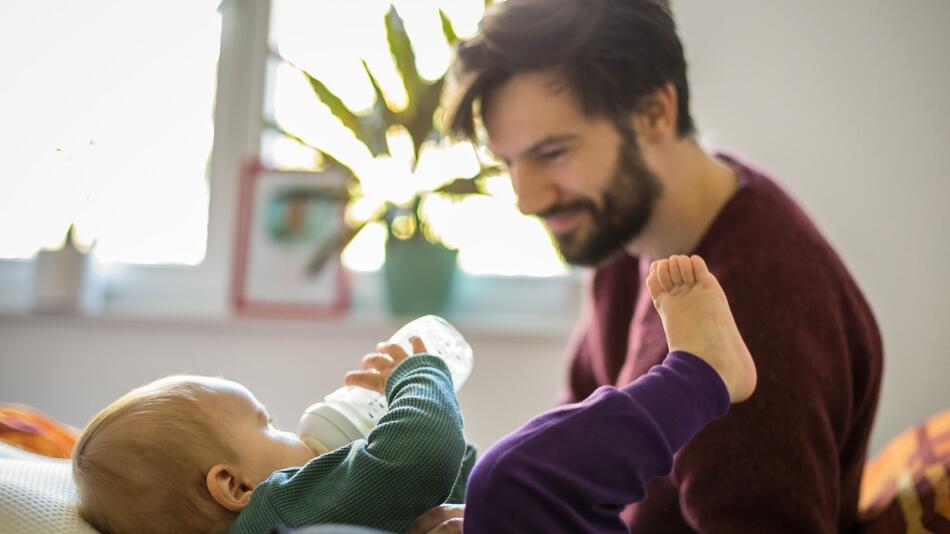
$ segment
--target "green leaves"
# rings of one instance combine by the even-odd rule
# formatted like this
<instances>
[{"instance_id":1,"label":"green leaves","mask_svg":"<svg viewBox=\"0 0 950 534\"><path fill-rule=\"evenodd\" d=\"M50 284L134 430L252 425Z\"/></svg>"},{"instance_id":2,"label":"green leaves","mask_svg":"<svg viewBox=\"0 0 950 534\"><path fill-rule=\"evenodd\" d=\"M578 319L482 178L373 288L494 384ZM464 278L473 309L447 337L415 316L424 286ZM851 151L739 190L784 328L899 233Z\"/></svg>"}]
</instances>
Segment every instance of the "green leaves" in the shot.
<instances>
[{"instance_id":1,"label":"green leaves","mask_svg":"<svg viewBox=\"0 0 950 534\"><path fill-rule=\"evenodd\" d=\"M439 9L439 14L441 22L443 35L445 36L447 42L450 46L454 46L458 43L459 39L450 20L442 9Z\"/></svg>"},{"instance_id":2,"label":"green leaves","mask_svg":"<svg viewBox=\"0 0 950 534\"><path fill-rule=\"evenodd\" d=\"M394 6L390 6L385 18L388 45L395 65L405 88L408 102L405 110L397 113L390 109L380 85L364 59L362 65L373 88L376 100L368 112L359 114L351 110L320 80L303 71L316 97L328 107L332 114L364 144L374 156L384 155L390 153L386 143L386 130L395 125L404 126L412 138L414 153L417 160L422 144L429 139L441 139L441 134L434 125L433 116L440 103L443 82L443 78L430 82L423 79L417 70L414 50L401 17ZM450 21L440 9L443 33L450 45L458 40Z\"/></svg>"},{"instance_id":3,"label":"green leaves","mask_svg":"<svg viewBox=\"0 0 950 534\"><path fill-rule=\"evenodd\" d=\"M317 98L327 106L333 115L339 119L345 127L352 131L356 138L366 145L374 156L388 153L385 138L385 129L380 133L377 128L373 128L371 124L363 124L370 122L365 116L360 116L349 109L341 99L337 96L321 81L315 78L305 71L302 71Z\"/></svg>"},{"instance_id":4,"label":"green leaves","mask_svg":"<svg viewBox=\"0 0 950 534\"><path fill-rule=\"evenodd\" d=\"M364 59L362 64L376 96L376 101L369 111L362 113L354 112L320 80L303 71L315 95L369 150L373 156L385 155L390 152L386 142L386 131L393 126L400 125L406 128L412 139L417 162L420 148L426 140L441 140L441 135L432 118L439 107L445 76L430 82L421 77L416 66L416 58L412 43L405 28L404 22L394 5L390 4L384 20L387 43L397 71L401 78L407 95L407 107L398 113L389 107L377 79ZM460 41L452 23L444 11L439 8L439 14L442 32L449 46L454 46ZM492 4L491 0L485 0L486 6Z\"/></svg>"},{"instance_id":5,"label":"green leaves","mask_svg":"<svg viewBox=\"0 0 950 534\"><path fill-rule=\"evenodd\" d=\"M372 137L374 143L379 143L383 146L377 150L373 147L369 147L373 155L388 154L385 135L388 129L392 126L400 124L399 117L389 108L384 94L377 80L365 60L361 60L365 72L372 85L376 99L368 115L364 116L361 121L364 130L372 133L367 137Z\"/></svg>"},{"instance_id":6,"label":"green leaves","mask_svg":"<svg viewBox=\"0 0 950 534\"><path fill-rule=\"evenodd\" d=\"M351 182L355 179L355 175L352 169L348 166L344 164L328 153L323 150L308 143L298 136L286 130L274 122L267 122L267 127L296 142L303 146L310 148L316 151L324 163L323 167L338 167L344 170L347 174Z\"/></svg>"},{"instance_id":7,"label":"green leaves","mask_svg":"<svg viewBox=\"0 0 950 534\"><path fill-rule=\"evenodd\" d=\"M385 24L390 51L396 67L402 78L406 92L409 97L409 108L413 106L413 97L418 97L420 90L420 85L424 84L418 73L415 62L415 54L402 20L395 7L391 5L385 17Z\"/></svg>"},{"instance_id":8,"label":"green leaves","mask_svg":"<svg viewBox=\"0 0 950 534\"><path fill-rule=\"evenodd\" d=\"M316 98L327 106L332 114L366 146L374 157L391 153L386 136L387 131L398 126L405 128L412 140L414 155L414 165L418 164L421 147L428 140L440 141L442 136L433 118L440 105L445 75L433 81L424 79L417 70L415 52L402 18L396 8L391 3L384 19L386 39L392 59L406 92L407 102L405 109L396 111L390 107L378 80L365 60L361 60L364 71L373 89L375 101L370 109L358 113L352 110L320 80L307 73L303 72ZM425 225L418 212L419 201L429 193L453 196L485 194L483 178L493 173L492 169L483 167L475 176L453 178L448 174L445 184L430 191L419 191L413 201L414 209L410 210L420 227ZM449 46L455 46L460 39L445 11L439 9L442 35ZM389 206L373 216L370 220L378 220L397 207ZM343 238L342 247L362 228L362 223ZM322 155L332 164L342 165L321 151ZM299 138L278 128L284 134L301 142Z\"/></svg>"},{"instance_id":9,"label":"green leaves","mask_svg":"<svg viewBox=\"0 0 950 534\"><path fill-rule=\"evenodd\" d=\"M434 127L433 116L441 99L442 78L430 83L423 79L418 72L415 61L415 54L402 19L395 7L391 5L385 19L387 39L395 65L402 79L408 99L408 104L405 110L398 115L399 123L405 127L412 138L415 158L418 162L419 151L425 140L441 138L441 133Z\"/></svg>"},{"instance_id":10,"label":"green leaves","mask_svg":"<svg viewBox=\"0 0 950 534\"><path fill-rule=\"evenodd\" d=\"M485 189L485 179L492 176L497 176L503 172L501 167L497 165L487 164L482 164L476 174L470 177L458 177L441 186L433 191L435 193L453 196L463 196L467 195L480 194L484 195L488 194Z\"/></svg>"}]
</instances>

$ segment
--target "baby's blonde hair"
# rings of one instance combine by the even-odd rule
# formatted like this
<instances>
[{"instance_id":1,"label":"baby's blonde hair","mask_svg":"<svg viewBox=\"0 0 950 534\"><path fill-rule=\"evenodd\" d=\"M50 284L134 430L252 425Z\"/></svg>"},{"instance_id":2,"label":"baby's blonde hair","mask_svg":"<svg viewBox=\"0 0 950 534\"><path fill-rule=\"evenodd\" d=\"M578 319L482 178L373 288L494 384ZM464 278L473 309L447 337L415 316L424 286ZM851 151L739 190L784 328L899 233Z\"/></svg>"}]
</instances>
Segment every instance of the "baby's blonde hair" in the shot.
<instances>
[{"instance_id":1,"label":"baby's blonde hair","mask_svg":"<svg viewBox=\"0 0 950 534\"><path fill-rule=\"evenodd\" d=\"M114 402L93 418L79 437L73 452L73 476L79 491L81 516L103 533L125 533L212 532L225 530L234 517L212 499L206 484L206 474L215 463L236 462L237 455L221 436L214 418L210 390L195 377L171 376L135 389Z\"/></svg>"}]
</instances>

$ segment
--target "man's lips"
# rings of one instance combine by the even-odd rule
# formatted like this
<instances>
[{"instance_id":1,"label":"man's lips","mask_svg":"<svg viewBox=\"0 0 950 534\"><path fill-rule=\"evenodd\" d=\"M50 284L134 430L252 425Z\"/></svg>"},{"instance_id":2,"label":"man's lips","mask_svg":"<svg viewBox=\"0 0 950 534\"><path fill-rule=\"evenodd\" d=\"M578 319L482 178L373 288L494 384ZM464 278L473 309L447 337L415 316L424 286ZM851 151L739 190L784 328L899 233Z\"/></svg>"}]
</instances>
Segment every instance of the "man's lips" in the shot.
<instances>
[{"instance_id":1,"label":"man's lips","mask_svg":"<svg viewBox=\"0 0 950 534\"><path fill-rule=\"evenodd\" d=\"M582 210L576 209L572 209L568 210L560 210L557 212L544 216L543 218L550 231L556 234L565 232L572 227L575 223Z\"/></svg>"}]
</instances>

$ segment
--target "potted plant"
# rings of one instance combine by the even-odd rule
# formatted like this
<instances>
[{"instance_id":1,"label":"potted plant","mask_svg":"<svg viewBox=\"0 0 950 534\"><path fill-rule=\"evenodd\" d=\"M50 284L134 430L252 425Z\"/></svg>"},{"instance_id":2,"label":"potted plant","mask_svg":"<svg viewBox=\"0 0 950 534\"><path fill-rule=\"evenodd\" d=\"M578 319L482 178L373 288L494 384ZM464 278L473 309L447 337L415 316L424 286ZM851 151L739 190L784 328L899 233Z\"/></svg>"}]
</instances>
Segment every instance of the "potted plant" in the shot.
<instances>
[{"instance_id":1,"label":"potted plant","mask_svg":"<svg viewBox=\"0 0 950 534\"><path fill-rule=\"evenodd\" d=\"M333 253L339 253L366 224L381 220L387 229L386 260L383 268L391 311L397 314L416 315L443 311L449 299L456 268L457 251L446 246L432 229L424 215L423 204L431 195L454 196L484 193L483 178L498 172L498 167L480 164L478 170L470 176L445 176L444 182L439 186L416 191L407 203L384 202L369 218L349 223L335 250L318 255L311 266L315 268ZM362 65L375 92L376 100L370 109L361 113L353 111L319 79L301 69L316 98L328 107L332 114L363 143L374 157L389 155L392 150L392 131L398 131L411 140L412 157L409 172L414 173L418 167L420 153L425 143L443 141L436 114L441 98L445 75L433 80L425 80L417 70L413 48L400 16L394 6L390 6L385 16L385 24L389 49L408 96L406 108L399 110L392 110L376 78L364 59ZM360 183L362 177L327 153L273 123L272 128L302 144L310 146L319 152L327 164L344 167L353 179L349 189L351 202L361 196ZM459 40L445 12L440 10L442 32L450 47Z\"/></svg>"},{"instance_id":2,"label":"potted plant","mask_svg":"<svg viewBox=\"0 0 950 534\"><path fill-rule=\"evenodd\" d=\"M32 293L32 305L35 312L52 313L98 312L103 306L103 296L99 281L96 277L92 250L96 242L81 244L77 238L75 222L64 223L79 219L93 191L84 178L87 171L89 152L96 143L90 141L88 145L75 149L56 148L50 155L47 165L47 172L59 175L72 186L65 195L75 202L74 207L76 211L62 220L65 230L61 243L38 250L33 262Z\"/></svg>"}]
</instances>

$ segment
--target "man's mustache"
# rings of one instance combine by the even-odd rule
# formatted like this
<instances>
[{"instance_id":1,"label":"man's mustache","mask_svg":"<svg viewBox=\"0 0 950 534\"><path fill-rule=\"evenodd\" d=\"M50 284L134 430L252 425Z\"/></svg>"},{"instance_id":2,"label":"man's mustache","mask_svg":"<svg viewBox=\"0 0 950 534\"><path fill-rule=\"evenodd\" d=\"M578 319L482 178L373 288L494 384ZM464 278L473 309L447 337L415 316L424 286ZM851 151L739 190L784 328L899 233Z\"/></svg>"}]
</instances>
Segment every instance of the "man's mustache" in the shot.
<instances>
[{"instance_id":1,"label":"man's mustache","mask_svg":"<svg viewBox=\"0 0 950 534\"><path fill-rule=\"evenodd\" d=\"M579 200L571 203L554 206L538 213L538 216L542 219L568 213L583 211L587 211L595 215L597 211L595 206L591 201L585 200Z\"/></svg>"}]
</instances>

